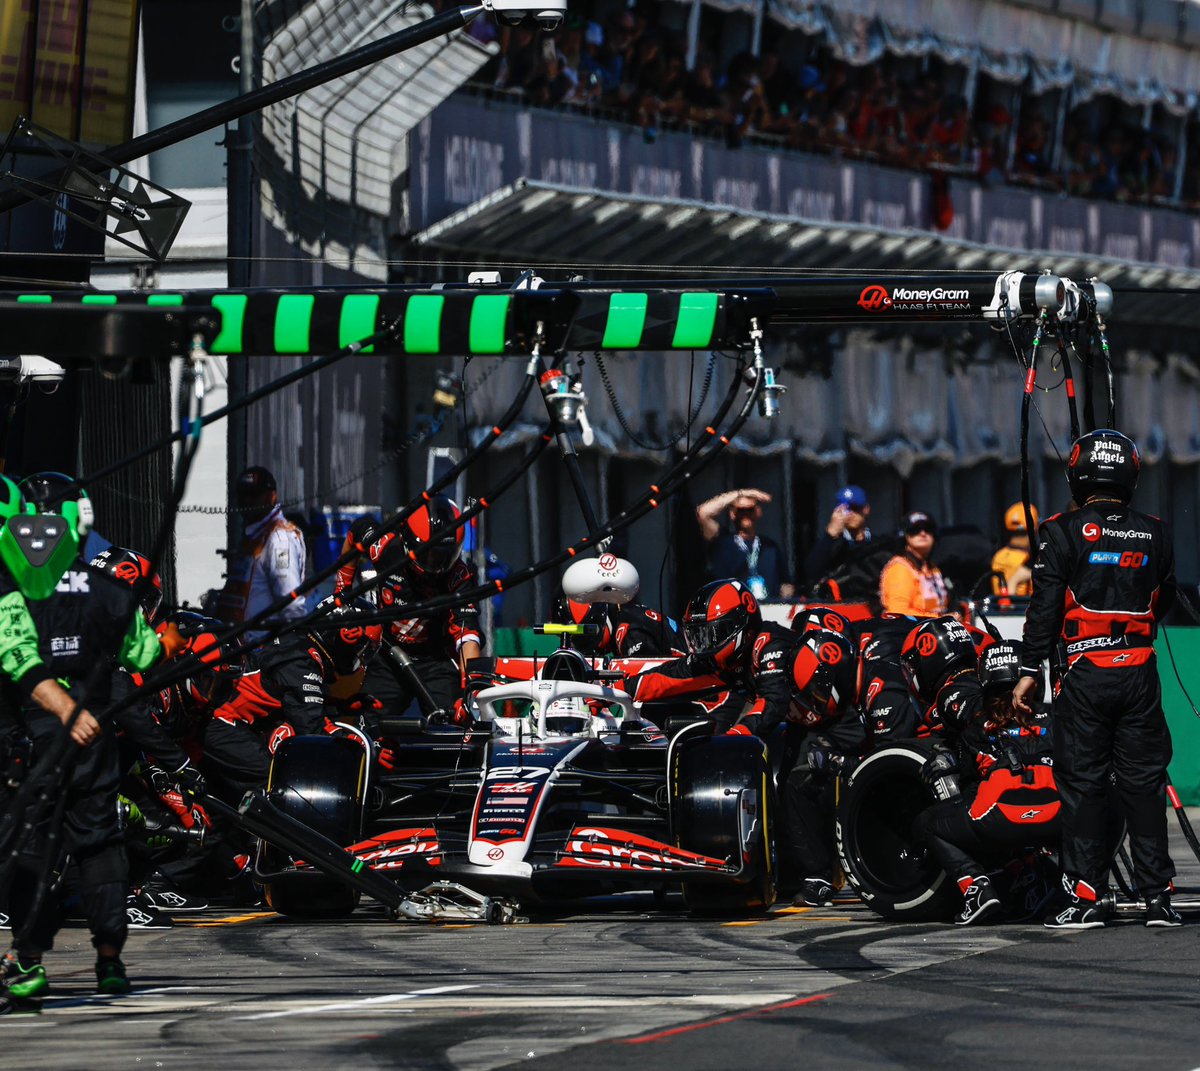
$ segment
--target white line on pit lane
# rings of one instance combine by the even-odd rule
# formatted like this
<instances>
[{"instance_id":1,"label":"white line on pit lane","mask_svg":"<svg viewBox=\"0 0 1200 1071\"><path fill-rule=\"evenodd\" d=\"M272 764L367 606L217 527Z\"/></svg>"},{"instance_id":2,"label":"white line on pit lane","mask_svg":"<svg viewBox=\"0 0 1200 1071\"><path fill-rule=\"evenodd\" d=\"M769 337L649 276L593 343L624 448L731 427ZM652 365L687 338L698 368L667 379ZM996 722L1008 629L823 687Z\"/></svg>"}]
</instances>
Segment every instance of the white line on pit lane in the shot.
<instances>
[{"instance_id":1,"label":"white line on pit lane","mask_svg":"<svg viewBox=\"0 0 1200 1071\"><path fill-rule=\"evenodd\" d=\"M237 1017L237 1021L249 1021L278 1018L299 1015L310 1015L349 1010L416 999L423 996L428 996L479 988L475 985L454 985L448 986L436 987L399 994L392 994L336 1003Z\"/></svg>"}]
</instances>

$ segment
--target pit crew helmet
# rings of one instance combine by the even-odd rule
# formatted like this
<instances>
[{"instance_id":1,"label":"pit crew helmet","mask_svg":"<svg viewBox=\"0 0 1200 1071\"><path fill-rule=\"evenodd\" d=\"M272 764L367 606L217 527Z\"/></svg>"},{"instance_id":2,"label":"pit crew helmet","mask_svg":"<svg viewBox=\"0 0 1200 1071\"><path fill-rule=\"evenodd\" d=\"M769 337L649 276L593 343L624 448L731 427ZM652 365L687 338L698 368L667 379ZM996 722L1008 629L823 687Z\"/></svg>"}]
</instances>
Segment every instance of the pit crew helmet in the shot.
<instances>
[{"instance_id":1,"label":"pit crew helmet","mask_svg":"<svg viewBox=\"0 0 1200 1071\"><path fill-rule=\"evenodd\" d=\"M830 630L814 629L804 634L804 643L793 657L791 687L793 700L812 715L814 724L835 718L845 710L846 705L856 701L859 681L859 663L854 645L845 635Z\"/></svg>"},{"instance_id":2,"label":"pit crew helmet","mask_svg":"<svg viewBox=\"0 0 1200 1071\"><path fill-rule=\"evenodd\" d=\"M1138 481L1140 469L1140 455L1136 444L1128 437L1114 429L1099 429L1081 436L1073 445L1068 459L1067 476L1072 496L1078 504L1083 505L1089 497L1099 494L1110 494L1126 503L1131 500Z\"/></svg>"},{"instance_id":3,"label":"pit crew helmet","mask_svg":"<svg viewBox=\"0 0 1200 1071\"><path fill-rule=\"evenodd\" d=\"M801 633L817 630L829 631L849 636L852 628L850 619L832 608L820 605L810 605L797 612L793 618L790 626L793 631Z\"/></svg>"},{"instance_id":4,"label":"pit crew helmet","mask_svg":"<svg viewBox=\"0 0 1200 1071\"><path fill-rule=\"evenodd\" d=\"M1000 640L989 645L979 654L978 665L979 676L985 695L1009 691L1015 687L1021 676L1021 644L1006 640Z\"/></svg>"},{"instance_id":5,"label":"pit crew helmet","mask_svg":"<svg viewBox=\"0 0 1200 1071\"><path fill-rule=\"evenodd\" d=\"M464 525L457 524L462 512L453 500L443 495L435 495L406 519L400 536L410 565L422 574L438 576L446 574L459 559L464 535Z\"/></svg>"},{"instance_id":6,"label":"pit crew helmet","mask_svg":"<svg viewBox=\"0 0 1200 1071\"><path fill-rule=\"evenodd\" d=\"M27 505L24 513L11 518L0 533L0 553L23 594L36 601L48 598L78 555L81 543L91 530L94 517L91 502L85 490L63 473L43 472L27 477L19 486Z\"/></svg>"},{"instance_id":7,"label":"pit crew helmet","mask_svg":"<svg viewBox=\"0 0 1200 1071\"><path fill-rule=\"evenodd\" d=\"M599 631L596 635L583 635L570 637L572 647L576 650L593 654L607 651L612 647L613 631L609 605L602 603L584 604L570 599L565 595L560 595L555 602L552 614L552 621L560 624L595 625Z\"/></svg>"},{"instance_id":8,"label":"pit crew helmet","mask_svg":"<svg viewBox=\"0 0 1200 1071\"><path fill-rule=\"evenodd\" d=\"M162 581L160 575L152 570L152 564L148 558L135 551L111 545L94 557L89 564L133 589L142 582L140 604L147 621L154 623L163 597Z\"/></svg>"},{"instance_id":9,"label":"pit crew helmet","mask_svg":"<svg viewBox=\"0 0 1200 1071\"><path fill-rule=\"evenodd\" d=\"M334 670L340 676L353 675L364 669L381 647L383 629L380 623L367 624L339 620L356 615L374 613L376 608L364 598L358 597L349 602L334 608L315 630L316 636L329 656Z\"/></svg>"},{"instance_id":10,"label":"pit crew helmet","mask_svg":"<svg viewBox=\"0 0 1200 1071\"><path fill-rule=\"evenodd\" d=\"M911 691L927 707L934 703L941 688L949 676L959 670L976 669L978 663L976 649L970 633L958 620L948 616L926 621L910 632L903 645L900 655L901 666Z\"/></svg>"},{"instance_id":11,"label":"pit crew helmet","mask_svg":"<svg viewBox=\"0 0 1200 1071\"><path fill-rule=\"evenodd\" d=\"M755 634L762 628L762 615L756 598L747 586L736 580L729 579L710 582L697 591L686 607L683 623L684 638L690 653L699 657L710 657L720 669L736 664L753 642Z\"/></svg>"}]
</instances>

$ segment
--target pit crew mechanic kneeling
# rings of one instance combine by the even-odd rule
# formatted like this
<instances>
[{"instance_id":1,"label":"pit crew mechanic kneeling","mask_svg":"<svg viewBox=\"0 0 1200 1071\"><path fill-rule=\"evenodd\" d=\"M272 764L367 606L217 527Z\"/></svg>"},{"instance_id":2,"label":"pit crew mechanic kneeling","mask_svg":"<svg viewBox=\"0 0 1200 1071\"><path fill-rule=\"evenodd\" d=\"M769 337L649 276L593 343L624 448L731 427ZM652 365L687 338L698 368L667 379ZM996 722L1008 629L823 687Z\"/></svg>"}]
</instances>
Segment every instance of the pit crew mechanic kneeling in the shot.
<instances>
[{"instance_id":1,"label":"pit crew mechanic kneeling","mask_svg":"<svg viewBox=\"0 0 1200 1071\"><path fill-rule=\"evenodd\" d=\"M1018 676L1019 656L1016 644L994 642L977 658L971 634L951 617L926 622L911 633L901 657L915 696L931 710L928 721L941 727L946 747L927 760L921 776L942 800L918 816L915 829L946 873L956 881L965 900L955 922L964 926L1001 912L1005 903L988 870L999 871L1028 848L1058 845L1060 797L1054 782L1052 747L1047 718L1042 714L1013 712L1010 697ZM1040 860L1034 855L1022 880L1038 878Z\"/></svg>"},{"instance_id":2,"label":"pit crew mechanic kneeling","mask_svg":"<svg viewBox=\"0 0 1200 1071\"><path fill-rule=\"evenodd\" d=\"M833 898L836 784L837 774L864 754L871 744L868 720L858 701L862 674L854 641L846 635L821 629L810 629L802 634L803 643L790 658L788 674L791 697L784 759L780 773L784 824L779 843L781 875L785 884L800 878L796 903L825 907ZM730 733L750 732L744 720L733 727Z\"/></svg>"},{"instance_id":3,"label":"pit crew mechanic kneeling","mask_svg":"<svg viewBox=\"0 0 1200 1071\"><path fill-rule=\"evenodd\" d=\"M369 669L364 688L390 712L399 715L416 699L425 716L465 723L470 719L462 704L465 668L469 661L481 655L483 643L477 606L470 603L423 617L389 621L384 630L384 653ZM445 495L436 495L407 519L399 534L389 533L371 544L369 554L378 572L380 610L401 609L406 605L449 594L471 587L476 580L473 571L460 557L463 533L458 506ZM339 574L339 593L347 586Z\"/></svg>"},{"instance_id":4,"label":"pit crew mechanic kneeling","mask_svg":"<svg viewBox=\"0 0 1200 1071\"><path fill-rule=\"evenodd\" d=\"M314 622L307 632L285 633L253 654L254 667L239 678L230 697L214 710L203 732L203 769L214 792L232 806L237 804L247 791L266 785L271 754L282 740L295 735L314 735L326 731L326 706L338 682L349 679L354 692L358 690L364 668L379 650L381 639L380 625L340 624L337 618L371 612L375 609L364 600L354 600Z\"/></svg>"},{"instance_id":5,"label":"pit crew mechanic kneeling","mask_svg":"<svg viewBox=\"0 0 1200 1071\"><path fill-rule=\"evenodd\" d=\"M1147 902L1147 926L1177 926L1183 921L1170 903L1169 888L1175 869L1169 854L1164 794L1172 746L1163 710L1153 641L1157 625L1175 598L1173 550L1164 522L1130 508L1141 462L1136 445L1120 432L1103 429L1083 435L1073 446L1068 462L1067 479L1079 510L1044 521L1039 530L1040 546L1033 570L1033 591L1025 620L1022 678L1014 691L1014 707L1026 711L1042 664L1062 638L1066 646L1066 662L1054 706L1056 771L1062 798L1064 886L1069 900L1061 912L1045 921L1052 928L1079 929L1105 925L1104 911L1097 902L1110 865L1107 815L1110 769L1127 825L1136 887Z\"/></svg>"},{"instance_id":6,"label":"pit crew mechanic kneeling","mask_svg":"<svg viewBox=\"0 0 1200 1071\"><path fill-rule=\"evenodd\" d=\"M163 653L158 638L140 613L134 612L130 589L77 556L91 525L91 505L84 492L58 473L28 477L21 488L40 515L28 515L16 486L0 477L0 511L6 522L0 533L0 664L4 670L0 691L0 724L24 730L32 741L34 762L57 750L69 723L71 740L82 749L68 758L62 782L55 790L63 810L62 840L51 864L57 870L68 853L79 867L81 898L97 954L97 988L104 993L129 993L130 986L120 957L127 934L128 865L116 808L119 777L115 731L81 708L71 723L79 699L99 710L108 704L113 669L118 663L130 669L147 670ZM4 990L0 997L0 1013L17 1009L39 999L49 986L41 957L52 948L60 923L57 895L37 896L53 821L49 816L29 834L14 861L9 896L15 950L3 960Z\"/></svg>"}]
</instances>

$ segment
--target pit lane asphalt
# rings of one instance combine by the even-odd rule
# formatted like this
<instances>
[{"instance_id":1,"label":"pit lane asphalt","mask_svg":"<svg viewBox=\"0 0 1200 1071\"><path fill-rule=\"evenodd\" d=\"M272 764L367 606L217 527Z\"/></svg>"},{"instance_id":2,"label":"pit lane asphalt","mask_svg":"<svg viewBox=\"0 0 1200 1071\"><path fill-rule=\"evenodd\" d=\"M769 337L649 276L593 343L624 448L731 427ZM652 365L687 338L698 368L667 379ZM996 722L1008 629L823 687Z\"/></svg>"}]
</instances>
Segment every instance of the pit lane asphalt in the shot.
<instances>
[{"instance_id":1,"label":"pit lane asphalt","mask_svg":"<svg viewBox=\"0 0 1200 1071\"><path fill-rule=\"evenodd\" d=\"M184 1069L430 1068L481 1071L511 1067L591 1069L634 1068L708 1069L997 1067L1018 1060L1026 1067L1192 1068L1200 1065L1200 1024L1197 1017L1200 916L1179 930L1147 930L1138 918L1102 930L1063 935L1032 926L892 925L851 901L820 909L782 909L766 919L726 923L688 918L675 896L662 905L640 896L615 897L572 914L509 927L403 925L365 907L350 922L293 923L267 912L212 909L166 932L134 932L125 957L138 989L128 998L95 997L86 930L68 928L48 962L55 991L41 1015L0 1017L0 1067ZM1179 887L1200 892L1200 869L1171 819Z\"/></svg>"}]
</instances>

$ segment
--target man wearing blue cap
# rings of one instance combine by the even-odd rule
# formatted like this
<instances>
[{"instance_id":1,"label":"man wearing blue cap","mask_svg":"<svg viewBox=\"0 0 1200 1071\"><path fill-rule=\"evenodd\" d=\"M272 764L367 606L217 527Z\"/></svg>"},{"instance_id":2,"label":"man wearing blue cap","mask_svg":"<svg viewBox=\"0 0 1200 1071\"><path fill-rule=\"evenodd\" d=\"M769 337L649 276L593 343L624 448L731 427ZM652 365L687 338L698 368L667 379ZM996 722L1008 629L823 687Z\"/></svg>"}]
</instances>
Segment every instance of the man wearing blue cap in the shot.
<instances>
[{"instance_id":1,"label":"man wearing blue cap","mask_svg":"<svg viewBox=\"0 0 1200 1071\"><path fill-rule=\"evenodd\" d=\"M847 485L838 490L834 509L824 532L820 534L805 560L805 577L812 584L837 572L855 550L870 542L872 534L866 523L871 509L865 490L858 485Z\"/></svg>"}]
</instances>

